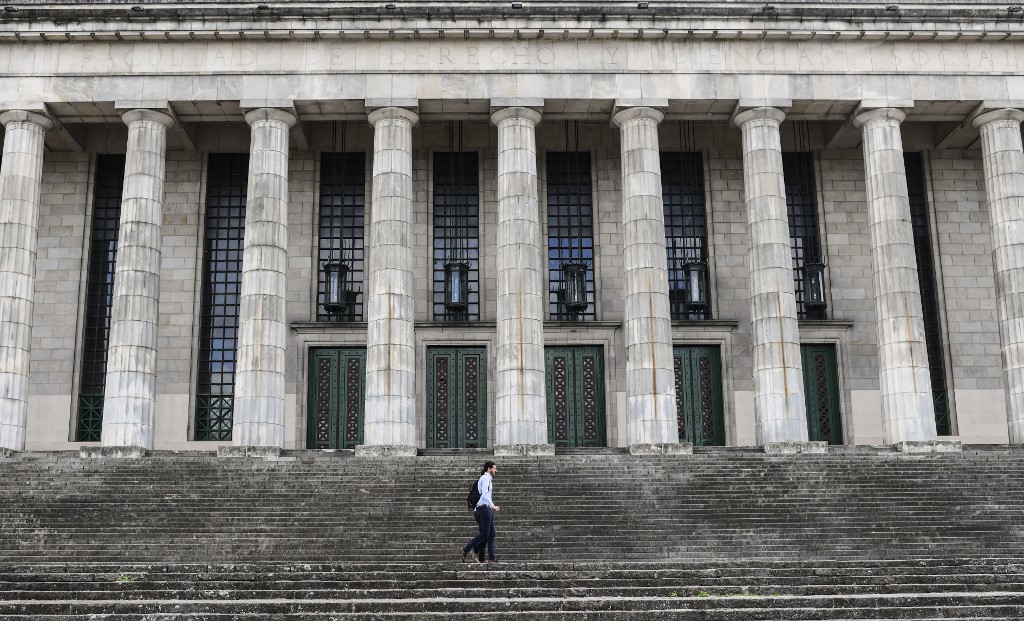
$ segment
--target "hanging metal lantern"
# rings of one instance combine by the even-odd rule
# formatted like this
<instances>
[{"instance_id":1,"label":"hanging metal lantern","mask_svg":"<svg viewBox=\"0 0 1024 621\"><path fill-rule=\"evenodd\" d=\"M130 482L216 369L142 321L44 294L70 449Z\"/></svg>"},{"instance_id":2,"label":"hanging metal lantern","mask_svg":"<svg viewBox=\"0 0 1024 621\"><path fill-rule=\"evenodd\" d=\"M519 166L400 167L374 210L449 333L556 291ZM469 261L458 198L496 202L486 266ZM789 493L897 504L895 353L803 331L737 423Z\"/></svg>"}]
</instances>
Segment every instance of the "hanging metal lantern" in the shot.
<instances>
[{"instance_id":1,"label":"hanging metal lantern","mask_svg":"<svg viewBox=\"0 0 1024 621\"><path fill-rule=\"evenodd\" d=\"M446 308L456 310L463 310L469 307L468 293L469 273L470 264L464 262L449 262L444 265L445 272L444 287L444 303Z\"/></svg>"},{"instance_id":2,"label":"hanging metal lantern","mask_svg":"<svg viewBox=\"0 0 1024 621\"><path fill-rule=\"evenodd\" d=\"M587 298L586 279L587 267L586 263L567 263L562 265L563 285L564 296L563 301L566 310L570 313L577 314L585 312L589 305Z\"/></svg>"},{"instance_id":3,"label":"hanging metal lantern","mask_svg":"<svg viewBox=\"0 0 1024 621\"><path fill-rule=\"evenodd\" d=\"M350 269L346 263L335 260L324 263L322 267L324 271L326 287L324 301L324 308L327 313L333 315L341 315L346 313L354 300L355 294L349 289L348 276Z\"/></svg>"},{"instance_id":4,"label":"hanging metal lantern","mask_svg":"<svg viewBox=\"0 0 1024 621\"><path fill-rule=\"evenodd\" d=\"M822 309L827 307L825 287L825 265L821 262L806 262L803 267L804 273L805 307L809 309Z\"/></svg>"},{"instance_id":5,"label":"hanging metal lantern","mask_svg":"<svg viewBox=\"0 0 1024 621\"><path fill-rule=\"evenodd\" d=\"M707 263L700 261L690 261L684 265L686 296L685 302L688 308L699 309L705 308L708 303L707 284Z\"/></svg>"}]
</instances>

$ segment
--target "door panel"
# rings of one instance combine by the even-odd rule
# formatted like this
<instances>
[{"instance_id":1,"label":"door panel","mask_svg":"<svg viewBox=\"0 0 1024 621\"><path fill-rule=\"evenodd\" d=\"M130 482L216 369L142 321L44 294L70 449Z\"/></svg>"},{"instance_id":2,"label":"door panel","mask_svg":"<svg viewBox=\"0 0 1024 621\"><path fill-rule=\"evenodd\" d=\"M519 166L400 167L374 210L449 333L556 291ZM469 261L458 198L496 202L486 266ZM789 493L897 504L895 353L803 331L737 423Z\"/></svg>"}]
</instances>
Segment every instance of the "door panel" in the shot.
<instances>
[{"instance_id":1,"label":"door panel","mask_svg":"<svg viewBox=\"0 0 1024 621\"><path fill-rule=\"evenodd\" d=\"M606 427L604 393L603 356L601 347L547 347L545 351L549 442L561 447L606 447Z\"/></svg>"},{"instance_id":2,"label":"door panel","mask_svg":"<svg viewBox=\"0 0 1024 621\"><path fill-rule=\"evenodd\" d=\"M363 442L365 390L365 372L366 350L361 348L341 349L330 349L318 348L310 350L307 448L320 449L351 449Z\"/></svg>"},{"instance_id":3,"label":"door panel","mask_svg":"<svg viewBox=\"0 0 1024 621\"><path fill-rule=\"evenodd\" d=\"M427 448L483 448L487 447L486 394L486 349L482 347L430 347L427 356Z\"/></svg>"},{"instance_id":4,"label":"door panel","mask_svg":"<svg viewBox=\"0 0 1024 621\"><path fill-rule=\"evenodd\" d=\"M843 445L843 437L838 384L838 371L835 347L831 345L802 345L801 349L809 438L813 441L826 441L830 444Z\"/></svg>"},{"instance_id":5,"label":"door panel","mask_svg":"<svg viewBox=\"0 0 1024 621\"><path fill-rule=\"evenodd\" d=\"M697 446L725 446L723 395L720 356L718 347L696 346L676 346L673 351L679 436L680 442L690 442Z\"/></svg>"}]
</instances>

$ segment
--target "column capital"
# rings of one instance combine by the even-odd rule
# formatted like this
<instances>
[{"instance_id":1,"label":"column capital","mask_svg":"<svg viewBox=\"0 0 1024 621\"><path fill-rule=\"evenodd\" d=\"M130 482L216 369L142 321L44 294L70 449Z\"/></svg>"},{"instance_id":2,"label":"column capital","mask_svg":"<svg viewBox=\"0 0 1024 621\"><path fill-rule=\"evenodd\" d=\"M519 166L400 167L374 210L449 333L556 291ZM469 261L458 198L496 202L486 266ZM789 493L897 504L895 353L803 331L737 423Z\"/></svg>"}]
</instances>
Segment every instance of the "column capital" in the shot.
<instances>
[{"instance_id":1,"label":"column capital","mask_svg":"<svg viewBox=\"0 0 1024 621\"><path fill-rule=\"evenodd\" d=\"M627 122L636 119L649 119L653 121L657 124L664 120L664 113L656 108L645 106L638 106L623 109L615 113L612 117L613 124L620 127Z\"/></svg>"},{"instance_id":2,"label":"column capital","mask_svg":"<svg viewBox=\"0 0 1024 621\"><path fill-rule=\"evenodd\" d=\"M1014 108L1004 108L981 113L971 119L971 125L975 128L979 129L983 126L996 121L1012 121L1021 124L1024 120L1024 111Z\"/></svg>"},{"instance_id":3,"label":"column capital","mask_svg":"<svg viewBox=\"0 0 1024 621\"><path fill-rule=\"evenodd\" d=\"M6 127L8 124L16 122L30 122L40 126L45 130L50 129L53 125L53 121L44 113L25 110L8 110L0 114L0 123Z\"/></svg>"},{"instance_id":4,"label":"column capital","mask_svg":"<svg viewBox=\"0 0 1024 621\"><path fill-rule=\"evenodd\" d=\"M168 114L159 110L147 109L135 109L124 112L121 117L125 124L130 124L137 121L144 121L157 123L165 127L169 127L174 124L174 119Z\"/></svg>"},{"instance_id":5,"label":"column capital","mask_svg":"<svg viewBox=\"0 0 1024 621\"><path fill-rule=\"evenodd\" d=\"M386 119L396 118L408 120L412 125L416 125L419 121L419 116L417 112L409 109L398 107L385 107L376 109L369 113L368 118L369 123L374 126L381 120Z\"/></svg>"},{"instance_id":6,"label":"column capital","mask_svg":"<svg viewBox=\"0 0 1024 621\"><path fill-rule=\"evenodd\" d=\"M497 125L510 118L522 118L530 121L535 125L541 121L542 117L542 112L532 107L516 106L512 106L495 110L490 117L492 124Z\"/></svg>"},{"instance_id":7,"label":"column capital","mask_svg":"<svg viewBox=\"0 0 1024 621\"><path fill-rule=\"evenodd\" d=\"M247 112L244 117L247 124L251 125L258 121L265 120L269 120L283 122L289 127L295 124L297 118L293 112L277 108L257 108Z\"/></svg>"},{"instance_id":8,"label":"column capital","mask_svg":"<svg viewBox=\"0 0 1024 621\"><path fill-rule=\"evenodd\" d=\"M892 107L879 107L881 108L862 109L856 112L852 119L853 125L858 128L862 128L869 123L880 120L894 120L898 123L902 123L906 117L906 112L900 108Z\"/></svg>"},{"instance_id":9,"label":"column capital","mask_svg":"<svg viewBox=\"0 0 1024 621\"><path fill-rule=\"evenodd\" d=\"M786 114L783 110L773 107L756 107L737 113L733 118L733 122L737 127L741 127L748 122L762 120L773 121L779 125L784 119Z\"/></svg>"}]
</instances>

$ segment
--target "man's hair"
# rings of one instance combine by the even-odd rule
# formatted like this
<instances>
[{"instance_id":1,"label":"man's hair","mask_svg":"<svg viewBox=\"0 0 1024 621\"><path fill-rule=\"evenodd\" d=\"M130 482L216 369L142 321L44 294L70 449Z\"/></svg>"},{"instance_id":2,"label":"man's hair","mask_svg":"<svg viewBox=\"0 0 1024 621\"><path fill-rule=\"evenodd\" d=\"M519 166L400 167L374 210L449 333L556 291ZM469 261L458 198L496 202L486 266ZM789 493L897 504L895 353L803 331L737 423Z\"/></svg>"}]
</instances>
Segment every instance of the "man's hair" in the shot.
<instances>
[{"instance_id":1,"label":"man's hair","mask_svg":"<svg viewBox=\"0 0 1024 621\"><path fill-rule=\"evenodd\" d=\"M496 464L496 463L492 461L486 461L481 472L481 474L482 474L486 473L489 469L497 465Z\"/></svg>"}]
</instances>

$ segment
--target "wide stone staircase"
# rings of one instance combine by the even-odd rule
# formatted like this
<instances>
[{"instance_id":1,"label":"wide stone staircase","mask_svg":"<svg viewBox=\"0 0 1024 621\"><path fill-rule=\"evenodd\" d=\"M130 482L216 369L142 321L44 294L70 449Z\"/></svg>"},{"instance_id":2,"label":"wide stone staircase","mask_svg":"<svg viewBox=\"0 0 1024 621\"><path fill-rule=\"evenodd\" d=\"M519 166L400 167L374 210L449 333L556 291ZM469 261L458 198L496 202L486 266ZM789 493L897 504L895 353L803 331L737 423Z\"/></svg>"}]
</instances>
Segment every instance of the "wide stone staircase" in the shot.
<instances>
[{"instance_id":1,"label":"wide stone staircase","mask_svg":"<svg viewBox=\"0 0 1024 621\"><path fill-rule=\"evenodd\" d=\"M902 454L885 449L837 448L824 455L778 456L745 449L699 449L690 457L634 457L614 450L566 451L553 458L501 458L495 484L499 564L460 564L456 550L476 529L463 500L487 453L468 451L389 460L357 458L345 452L287 452L280 459L229 459L202 453L158 453L140 460L79 459L76 453L25 453L0 461L0 619L191 619L311 619L358 621L411 619L624 620L1024 619L1024 449L968 446L962 453Z\"/></svg>"}]
</instances>

